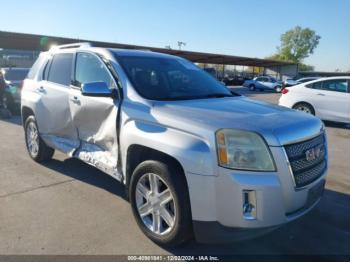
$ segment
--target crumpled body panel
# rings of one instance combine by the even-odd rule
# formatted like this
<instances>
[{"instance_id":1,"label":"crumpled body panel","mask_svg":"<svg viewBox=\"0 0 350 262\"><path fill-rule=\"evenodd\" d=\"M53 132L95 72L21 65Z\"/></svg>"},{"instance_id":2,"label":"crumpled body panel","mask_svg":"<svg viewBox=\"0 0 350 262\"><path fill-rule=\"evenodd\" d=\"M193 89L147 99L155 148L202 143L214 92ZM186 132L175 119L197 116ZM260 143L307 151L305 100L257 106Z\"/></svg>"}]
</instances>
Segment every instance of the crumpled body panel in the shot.
<instances>
[{"instance_id":1,"label":"crumpled body panel","mask_svg":"<svg viewBox=\"0 0 350 262\"><path fill-rule=\"evenodd\" d=\"M93 144L90 144L83 142L79 148L75 153L74 156L87 163L93 166L106 173L111 175L116 178L120 181L122 178L121 174L118 172L117 167L117 159L115 155L114 155L110 152L104 150L98 146Z\"/></svg>"},{"instance_id":2,"label":"crumpled body panel","mask_svg":"<svg viewBox=\"0 0 350 262\"><path fill-rule=\"evenodd\" d=\"M118 150L117 127L118 106L113 99L104 97L96 97L82 96L80 90L70 90L70 101L72 101L72 97L78 97L80 103L70 103L71 116L75 127L77 131L80 144L74 154L74 156L91 165L111 175L120 180L120 176L117 170Z\"/></svg>"},{"instance_id":3,"label":"crumpled body panel","mask_svg":"<svg viewBox=\"0 0 350 262\"><path fill-rule=\"evenodd\" d=\"M80 145L79 141L62 137L60 137L52 135L45 135L41 134L41 137L48 146L53 148L66 154L67 155L72 157L73 156L75 151L79 146Z\"/></svg>"}]
</instances>

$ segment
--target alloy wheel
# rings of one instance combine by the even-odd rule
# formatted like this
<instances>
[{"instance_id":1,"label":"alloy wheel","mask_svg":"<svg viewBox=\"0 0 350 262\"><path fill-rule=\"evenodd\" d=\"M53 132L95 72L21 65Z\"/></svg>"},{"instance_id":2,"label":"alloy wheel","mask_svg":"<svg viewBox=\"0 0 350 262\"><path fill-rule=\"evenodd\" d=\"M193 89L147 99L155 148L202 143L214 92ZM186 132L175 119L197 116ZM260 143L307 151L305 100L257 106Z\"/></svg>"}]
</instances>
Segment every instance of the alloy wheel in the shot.
<instances>
[{"instance_id":1,"label":"alloy wheel","mask_svg":"<svg viewBox=\"0 0 350 262\"><path fill-rule=\"evenodd\" d=\"M143 223L152 233L159 235L165 235L169 233L173 229L175 225L176 215L176 208L174 198L169 187L164 180L157 175L153 173L147 173L140 178L137 184L135 194L136 204L139 216L140 216Z\"/></svg>"},{"instance_id":2,"label":"alloy wheel","mask_svg":"<svg viewBox=\"0 0 350 262\"><path fill-rule=\"evenodd\" d=\"M34 122L30 122L27 126L26 137L28 149L32 157L36 157L38 155L39 149L39 134L36 126Z\"/></svg>"},{"instance_id":3,"label":"alloy wheel","mask_svg":"<svg viewBox=\"0 0 350 262\"><path fill-rule=\"evenodd\" d=\"M309 114L313 114L312 113L309 107L308 106L300 105L296 107L296 110L304 112Z\"/></svg>"}]
</instances>

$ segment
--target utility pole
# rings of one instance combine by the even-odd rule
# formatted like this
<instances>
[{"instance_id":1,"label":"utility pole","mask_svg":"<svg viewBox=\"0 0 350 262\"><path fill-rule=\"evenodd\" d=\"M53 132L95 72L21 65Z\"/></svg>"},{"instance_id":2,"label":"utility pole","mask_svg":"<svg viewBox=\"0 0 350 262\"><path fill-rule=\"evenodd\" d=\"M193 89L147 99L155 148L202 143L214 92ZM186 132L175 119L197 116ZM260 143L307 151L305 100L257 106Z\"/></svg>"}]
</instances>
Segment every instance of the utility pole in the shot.
<instances>
[{"instance_id":1,"label":"utility pole","mask_svg":"<svg viewBox=\"0 0 350 262\"><path fill-rule=\"evenodd\" d=\"M182 46L186 46L186 43L181 41L178 41L178 43L179 49L180 51Z\"/></svg>"}]
</instances>

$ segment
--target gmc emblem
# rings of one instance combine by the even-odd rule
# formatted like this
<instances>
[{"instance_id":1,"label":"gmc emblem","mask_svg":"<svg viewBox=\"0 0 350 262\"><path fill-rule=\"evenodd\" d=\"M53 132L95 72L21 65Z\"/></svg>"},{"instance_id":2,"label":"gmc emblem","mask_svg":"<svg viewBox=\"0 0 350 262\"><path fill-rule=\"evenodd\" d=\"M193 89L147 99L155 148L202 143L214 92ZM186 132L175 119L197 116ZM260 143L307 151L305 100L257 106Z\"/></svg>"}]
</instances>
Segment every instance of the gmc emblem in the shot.
<instances>
[{"instance_id":1,"label":"gmc emblem","mask_svg":"<svg viewBox=\"0 0 350 262\"><path fill-rule=\"evenodd\" d=\"M310 149L305 152L307 162L308 161L313 161L319 158L323 155L324 148L323 145L321 145Z\"/></svg>"}]
</instances>

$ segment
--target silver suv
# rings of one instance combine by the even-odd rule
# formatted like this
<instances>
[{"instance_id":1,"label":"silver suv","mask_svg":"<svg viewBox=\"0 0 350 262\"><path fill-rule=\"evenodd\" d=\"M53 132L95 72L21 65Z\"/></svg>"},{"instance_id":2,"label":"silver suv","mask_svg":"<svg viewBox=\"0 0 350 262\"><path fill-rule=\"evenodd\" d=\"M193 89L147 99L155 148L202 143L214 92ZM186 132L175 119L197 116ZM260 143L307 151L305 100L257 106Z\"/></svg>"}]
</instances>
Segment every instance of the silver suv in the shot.
<instances>
[{"instance_id":1,"label":"silver suv","mask_svg":"<svg viewBox=\"0 0 350 262\"><path fill-rule=\"evenodd\" d=\"M22 94L22 113L26 144L30 157L37 162L49 161L56 150L81 160L107 173L125 185L136 221L143 232L156 243L166 245L178 245L194 237L200 242L225 242L237 239L247 239L270 231L283 224L300 217L309 211L318 203L324 188L327 168L327 145L324 127L321 121L315 117L288 109L252 100L231 92L223 85L201 69L183 58L147 51L110 49L93 47L88 44L75 44L56 47L40 55L24 83Z\"/></svg>"}]
</instances>

